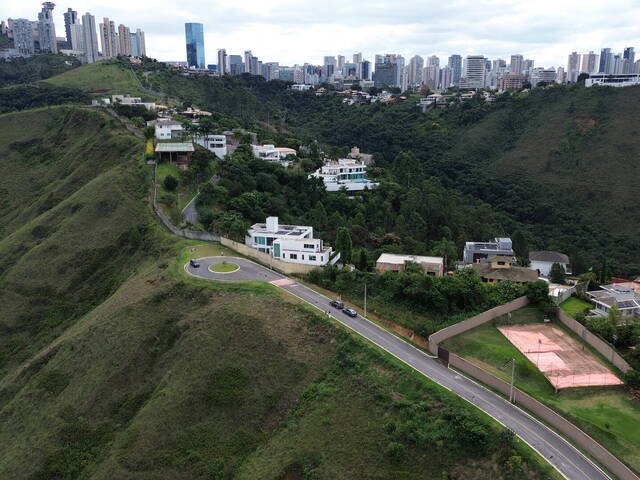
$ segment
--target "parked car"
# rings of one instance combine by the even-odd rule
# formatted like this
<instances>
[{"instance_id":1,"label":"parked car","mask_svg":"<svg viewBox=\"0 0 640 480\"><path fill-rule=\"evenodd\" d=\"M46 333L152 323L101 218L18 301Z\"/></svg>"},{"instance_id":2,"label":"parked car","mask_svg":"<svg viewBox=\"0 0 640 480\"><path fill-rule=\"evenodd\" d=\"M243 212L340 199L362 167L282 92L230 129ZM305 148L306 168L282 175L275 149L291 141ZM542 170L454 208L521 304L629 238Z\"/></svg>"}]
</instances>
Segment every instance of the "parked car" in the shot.
<instances>
[{"instance_id":1,"label":"parked car","mask_svg":"<svg viewBox=\"0 0 640 480\"><path fill-rule=\"evenodd\" d=\"M200 267L200 263L196 260L198 259L191 259L189 263L191 267L195 268L199 268Z\"/></svg>"},{"instance_id":2,"label":"parked car","mask_svg":"<svg viewBox=\"0 0 640 480\"><path fill-rule=\"evenodd\" d=\"M348 308L347 308L342 311L345 313L345 314L351 317L357 317L358 314L357 313L354 309Z\"/></svg>"},{"instance_id":3,"label":"parked car","mask_svg":"<svg viewBox=\"0 0 640 480\"><path fill-rule=\"evenodd\" d=\"M337 309L343 309L344 307L344 306L343 302L336 300L332 301L330 303L331 306Z\"/></svg>"}]
</instances>

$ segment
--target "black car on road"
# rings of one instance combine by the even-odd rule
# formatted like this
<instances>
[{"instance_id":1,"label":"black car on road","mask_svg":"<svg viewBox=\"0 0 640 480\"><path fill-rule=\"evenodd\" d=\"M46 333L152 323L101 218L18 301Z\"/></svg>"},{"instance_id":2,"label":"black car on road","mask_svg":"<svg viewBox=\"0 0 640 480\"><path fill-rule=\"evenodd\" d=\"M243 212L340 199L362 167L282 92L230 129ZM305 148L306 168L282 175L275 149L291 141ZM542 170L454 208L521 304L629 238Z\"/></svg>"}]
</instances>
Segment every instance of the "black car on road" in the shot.
<instances>
[{"instance_id":1,"label":"black car on road","mask_svg":"<svg viewBox=\"0 0 640 480\"><path fill-rule=\"evenodd\" d=\"M348 308L347 308L342 311L345 313L345 314L351 317L357 317L358 314L357 313L354 309Z\"/></svg>"},{"instance_id":2,"label":"black car on road","mask_svg":"<svg viewBox=\"0 0 640 480\"><path fill-rule=\"evenodd\" d=\"M200 267L200 263L196 260L198 259L191 259L189 263L191 267L195 268L199 268Z\"/></svg>"},{"instance_id":3,"label":"black car on road","mask_svg":"<svg viewBox=\"0 0 640 480\"><path fill-rule=\"evenodd\" d=\"M336 300L332 301L330 303L331 306L337 309L343 309L344 307L344 306L343 302Z\"/></svg>"}]
</instances>

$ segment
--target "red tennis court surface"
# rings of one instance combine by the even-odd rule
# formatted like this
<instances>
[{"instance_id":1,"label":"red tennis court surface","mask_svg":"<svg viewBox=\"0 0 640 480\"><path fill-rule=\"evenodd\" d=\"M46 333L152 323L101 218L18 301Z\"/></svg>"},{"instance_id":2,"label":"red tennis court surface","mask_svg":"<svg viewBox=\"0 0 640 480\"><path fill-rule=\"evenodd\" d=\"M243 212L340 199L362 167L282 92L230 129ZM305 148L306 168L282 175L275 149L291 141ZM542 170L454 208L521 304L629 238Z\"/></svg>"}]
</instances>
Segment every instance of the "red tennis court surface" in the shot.
<instances>
[{"instance_id":1,"label":"red tennis court surface","mask_svg":"<svg viewBox=\"0 0 640 480\"><path fill-rule=\"evenodd\" d=\"M624 383L605 366L600 363L589 350L562 330L553 325L545 324L528 324L498 327L501 333L544 373L551 383L558 389L571 387L617 385Z\"/></svg>"}]
</instances>

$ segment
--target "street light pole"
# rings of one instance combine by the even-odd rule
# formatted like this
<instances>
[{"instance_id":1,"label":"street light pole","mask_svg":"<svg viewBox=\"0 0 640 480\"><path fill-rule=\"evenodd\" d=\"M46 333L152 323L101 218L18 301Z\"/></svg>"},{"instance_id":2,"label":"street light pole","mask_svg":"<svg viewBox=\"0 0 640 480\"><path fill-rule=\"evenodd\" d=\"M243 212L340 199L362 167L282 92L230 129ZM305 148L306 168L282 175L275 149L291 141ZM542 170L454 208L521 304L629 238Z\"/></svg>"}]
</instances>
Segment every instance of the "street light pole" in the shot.
<instances>
[{"instance_id":1,"label":"street light pole","mask_svg":"<svg viewBox=\"0 0 640 480\"><path fill-rule=\"evenodd\" d=\"M510 393L509 398L511 404L514 400L513 395L514 386L515 368L515 358L512 358L512 371L511 378Z\"/></svg>"},{"instance_id":2,"label":"street light pole","mask_svg":"<svg viewBox=\"0 0 640 480\"><path fill-rule=\"evenodd\" d=\"M365 281L364 288L364 316L366 319L367 315L367 285Z\"/></svg>"}]
</instances>

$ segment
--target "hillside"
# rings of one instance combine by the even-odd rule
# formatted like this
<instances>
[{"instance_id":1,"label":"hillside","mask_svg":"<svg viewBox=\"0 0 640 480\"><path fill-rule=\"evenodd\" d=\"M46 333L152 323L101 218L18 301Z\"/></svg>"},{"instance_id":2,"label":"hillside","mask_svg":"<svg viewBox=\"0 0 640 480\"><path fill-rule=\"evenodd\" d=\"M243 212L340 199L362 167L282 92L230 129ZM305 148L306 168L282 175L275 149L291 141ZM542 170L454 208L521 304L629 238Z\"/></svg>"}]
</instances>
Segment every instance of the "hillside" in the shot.
<instances>
[{"instance_id":1,"label":"hillside","mask_svg":"<svg viewBox=\"0 0 640 480\"><path fill-rule=\"evenodd\" d=\"M25 84L46 79L72 70L80 65L79 60L69 56L48 54L25 57L20 57L9 59L0 59L0 88L10 85L19 84ZM0 35L0 48L3 48L3 38L7 38Z\"/></svg>"},{"instance_id":2,"label":"hillside","mask_svg":"<svg viewBox=\"0 0 640 480\"><path fill-rule=\"evenodd\" d=\"M124 68L122 64L118 60L112 59L85 65L78 68L47 79L46 82L59 87L65 87L77 89L90 94L99 95L125 94L138 95L145 94L140 89L140 85L136 76L131 70Z\"/></svg>"},{"instance_id":3,"label":"hillside","mask_svg":"<svg viewBox=\"0 0 640 480\"><path fill-rule=\"evenodd\" d=\"M190 479L263 478L267 479L412 478L419 476L454 479L511 478L540 479L555 475L501 428L451 394L407 370L269 286L217 284L186 278L175 258L194 244L173 238L158 227L148 205L149 173L141 162L142 142L132 137L109 117L86 108L58 107L0 116L0 163L7 174L1 184L5 208L0 213L0 453L0 477L19 479Z\"/></svg>"}]
</instances>

